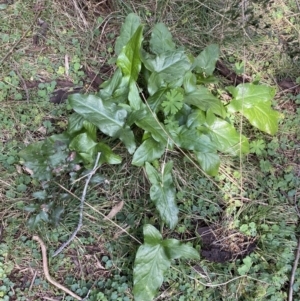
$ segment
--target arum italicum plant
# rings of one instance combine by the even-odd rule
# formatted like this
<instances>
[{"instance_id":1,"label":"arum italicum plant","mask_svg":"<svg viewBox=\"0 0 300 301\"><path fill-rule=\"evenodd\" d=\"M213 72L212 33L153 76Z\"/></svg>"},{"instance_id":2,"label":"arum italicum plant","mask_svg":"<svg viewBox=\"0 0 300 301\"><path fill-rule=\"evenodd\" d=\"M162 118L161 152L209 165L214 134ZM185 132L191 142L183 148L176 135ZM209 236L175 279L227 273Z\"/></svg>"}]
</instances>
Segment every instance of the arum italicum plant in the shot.
<instances>
[{"instance_id":1,"label":"arum italicum plant","mask_svg":"<svg viewBox=\"0 0 300 301\"><path fill-rule=\"evenodd\" d=\"M101 153L100 163L119 164L123 159L114 153L109 145L102 142L99 137L99 132L115 139L121 140L132 157L132 165L144 167L151 185L150 196L155 205L162 224L174 229L178 221L179 211L176 202L176 192L172 176L172 161L163 160L162 166L157 168L158 161L165 153L167 149L178 148L191 153L191 160L199 164L203 171L209 175L217 175L220 163L219 152L235 156L249 153L249 144L247 138L237 131L230 121L230 115L238 113L244 116L252 125L260 130L272 135L276 133L278 126L279 113L271 108L271 102L275 94L275 90L267 86L249 83L227 88L233 97L228 105L224 105L204 84L217 80L212 75L219 56L219 49L217 45L209 45L196 57L176 46L168 29L164 24L158 23L153 28L147 51L143 47L143 27L138 16L131 13L126 19L115 45L116 61L116 69L112 78L102 84L98 94L74 94L69 97L69 105L75 110L69 117L67 130L61 134L52 136L43 141L30 145L20 153L25 165L33 171L33 176L40 180L51 180L57 167L68 169L79 163L88 168L93 164L97 153ZM199 259L199 254L190 244L186 244L174 239L164 239L161 232L152 225L146 224L143 229L144 242L137 251L134 266L134 292L135 300L145 301L153 299L163 282L164 272L170 267L172 260L178 258ZM68 159L70 151L76 152L77 156L73 161Z\"/></svg>"}]
</instances>

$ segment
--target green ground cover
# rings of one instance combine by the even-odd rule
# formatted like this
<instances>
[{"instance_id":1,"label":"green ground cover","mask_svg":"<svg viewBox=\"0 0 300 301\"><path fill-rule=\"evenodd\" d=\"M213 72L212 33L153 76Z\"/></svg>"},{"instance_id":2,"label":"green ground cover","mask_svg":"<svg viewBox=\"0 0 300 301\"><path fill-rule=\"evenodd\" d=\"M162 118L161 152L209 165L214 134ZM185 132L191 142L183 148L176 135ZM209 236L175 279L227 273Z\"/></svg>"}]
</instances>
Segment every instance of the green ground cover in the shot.
<instances>
[{"instance_id":1,"label":"green ground cover","mask_svg":"<svg viewBox=\"0 0 300 301\"><path fill-rule=\"evenodd\" d=\"M67 287L83 298L89 293L87 300L134 300L144 300L133 287L133 282L139 278L137 259L144 270L140 244L147 248L147 234L154 226L161 234L153 232L157 243L160 234L171 243L163 250L171 256L157 263L173 264L163 272L163 282L154 300L287 300L298 241L299 199L299 101L299 12L296 1L249 1L246 8L237 1L171 1L88 1L84 2L48 1L38 5L28 1L1 4L0 89L1 152L0 159L0 300L76 300L45 280L40 247L31 237L39 234L48 249L50 274L59 283ZM206 48L213 52L209 45L219 45L220 57L235 73L254 83L276 90L275 96L269 100L279 117L279 131L268 131L265 123L256 129L253 119L237 114L224 115L224 119L235 126L238 139L243 135L249 139L249 153L240 157L243 148L238 148L236 155L219 147L213 157L219 164L192 164L190 160L195 147L189 148L183 137L177 140L178 147L154 150L159 132L151 131L140 119L135 126L129 125L138 141L142 141L145 130L154 136L151 146L153 158L145 160L140 154L132 158L131 145L109 138L115 134L101 131L101 141L111 148L99 170L89 183L83 212L83 225L73 242L59 256L51 257L60 245L67 240L77 226L79 215L79 205L85 183L84 173L75 169L84 166L90 171L95 160L95 151L89 152L77 143L72 149L85 154L79 162L71 163L63 170L48 171L49 159L39 174L32 166L24 165L24 148L66 131L72 122L69 117L73 109L82 114L80 105L87 102L86 97L70 96L70 102L55 104L48 100L59 89L92 93L98 92L93 80L105 81L115 73L117 64L125 74L126 61L116 58L121 52L117 38L127 15L132 12L139 16L143 26L144 48L160 52L160 47L173 47L165 31L162 43L151 42L151 33L156 23L163 22L177 44L190 56L196 56ZM213 70L198 79L221 104L227 106L235 92L225 87L235 85L230 79ZM182 91L179 85L170 89L158 115L160 119L165 115L167 129L176 132L173 118L182 107ZM254 246L246 255L216 262L211 260L212 249L208 249L198 230L209 226L215 234L219 258L222 251L243 252L243 245ZM157 205L158 201L153 190L158 190L163 183L178 205L172 213L163 215ZM294 271L293 300L300 300L300 268ZM66 150L59 144L50 162L59 162ZM175 240L190 248L190 256L172 251L178 247ZM206 117L213 124L215 116L223 115L221 108L211 113L205 108ZM161 175L159 166L171 161L173 166ZM131 78L141 80L141 74L130 73ZM282 91L283 82L289 82L288 90ZM153 165L144 167L144 162L154 160ZM130 106L138 105L129 96ZM93 135L94 130L86 126L88 133ZM137 45L140 37L136 36L133 45ZM122 109L128 112L128 103ZM178 255L189 258L180 260ZM108 150L102 145L102 153ZM88 114L87 122L93 118Z\"/></svg>"}]
</instances>

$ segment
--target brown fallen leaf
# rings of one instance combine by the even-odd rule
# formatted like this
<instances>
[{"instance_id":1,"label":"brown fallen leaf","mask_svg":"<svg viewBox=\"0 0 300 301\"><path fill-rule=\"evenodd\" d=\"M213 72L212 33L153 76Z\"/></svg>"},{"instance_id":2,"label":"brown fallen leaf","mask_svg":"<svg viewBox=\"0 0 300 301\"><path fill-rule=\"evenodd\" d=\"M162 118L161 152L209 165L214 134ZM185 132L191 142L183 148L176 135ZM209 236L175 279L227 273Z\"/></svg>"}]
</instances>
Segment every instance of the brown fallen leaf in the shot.
<instances>
[{"instance_id":1,"label":"brown fallen leaf","mask_svg":"<svg viewBox=\"0 0 300 301\"><path fill-rule=\"evenodd\" d=\"M109 213L104 219L105 220L111 219L119 213L122 209L124 205L124 201L121 201L113 207Z\"/></svg>"}]
</instances>

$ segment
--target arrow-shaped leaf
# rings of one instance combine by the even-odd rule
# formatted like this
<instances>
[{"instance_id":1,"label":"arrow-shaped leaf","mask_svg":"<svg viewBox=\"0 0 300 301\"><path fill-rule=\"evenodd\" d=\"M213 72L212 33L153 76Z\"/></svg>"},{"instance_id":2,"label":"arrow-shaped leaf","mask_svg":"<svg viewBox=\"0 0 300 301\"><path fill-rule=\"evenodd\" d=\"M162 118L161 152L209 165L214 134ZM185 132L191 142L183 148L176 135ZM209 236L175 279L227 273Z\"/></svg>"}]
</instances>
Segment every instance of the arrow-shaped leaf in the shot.
<instances>
[{"instance_id":1,"label":"arrow-shaped leaf","mask_svg":"<svg viewBox=\"0 0 300 301\"><path fill-rule=\"evenodd\" d=\"M215 68L216 63L219 57L219 46L215 44L212 44L208 46L197 56L192 67L194 67L196 72L203 72L207 75L212 75Z\"/></svg>"},{"instance_id":2,"label":"arrow-shaped leaf","mask_svg":"<svg viewBox=\"0 0 300 301\"><path fill-rule=\"evenodd\" d=\"M175 50L176 47L174 42L172 40L172 36L170 32L166 26L162 23L157 23L154 27L151 36L150 43L150 47L151 51L155 54L161 54L166 52Z\"/></svg>"},{"instance_id":3,"label":"arrow-shaped leaf","mask_svg":"<svg viewBox=\"0 0 300 301\"><path fill-rule=\"evenodd\" d=\"M155 73L155 74L159 75L159 78L164 80L165 82L170 83L174 82L176 79L183 78L185 74L190 68L191 64L187 56L184 51L180 50L177 50L169 52L163 53L157 56L153 60L149 57L143 56L143 62L148 70Z\"/></svg>"},{"instance_id":4,"label":"arrow-shaped leaf","mask_svg":"<svg viewBox=\"0 0 300 301\"><path fill-rule=\"evenodd\" d=\"M172 162L168 162L160 175L153 166L146 162L146 172L152 185L150 189L150 199L154 202L162 220L171 228L175 227L178 221L178 208L176 202L176 192L171 174ZM158 183L156 179L160 179Z\"/></svg>"},{"instance_id":5,"label":"arrow-shaped leaf","mask_svg":"<svg viewBox=\"0 0 300 301\"><path fill-rule=\"evenodd\" d=\"M252 125L265 132L269 134L273 135L277 132L278 128L278 123L280 115L279 113L271 108L271 101L275 94L275 89L273 88L261 85L255 85L247 83L245 84L241 84L234 88L229 89L232 94L234 98L228 106L228 110L232 112L238 111L246 117Z\"/></svg>"},{"instance_id":6,"label":"arrow-shaped leaf","mask_svg":"<svg viewBox=\"0 0 300 301\"><path fill-rule=\"evenodd\" d=\"M159 231L151 225L147 224L143 226L144 240L144 244L138 248L134 265L134 285L133 292L135 301L152 301L155 297L159 288L162 286L164 273L170 268L171 260L178 258L199 259L199 253L190 245L181 243L181 242L175 239L171 239L163 240Z\"/></svg>"},{"instance_id":7,"label":"arrow-shaped leaf","mask_svg":"<svg viewBox=\"0 0 300 301\"><path fill-rule=\"evenodd\" d=\"M214 122L208 126L210 136L213 142L216 146L218 150L225 153L229 153L233 155L239 155L241 151L244 154L249 152L249 143L246 137L238 133L232 125L226 121L216 117Z\"/></svg>"}]
</instances>

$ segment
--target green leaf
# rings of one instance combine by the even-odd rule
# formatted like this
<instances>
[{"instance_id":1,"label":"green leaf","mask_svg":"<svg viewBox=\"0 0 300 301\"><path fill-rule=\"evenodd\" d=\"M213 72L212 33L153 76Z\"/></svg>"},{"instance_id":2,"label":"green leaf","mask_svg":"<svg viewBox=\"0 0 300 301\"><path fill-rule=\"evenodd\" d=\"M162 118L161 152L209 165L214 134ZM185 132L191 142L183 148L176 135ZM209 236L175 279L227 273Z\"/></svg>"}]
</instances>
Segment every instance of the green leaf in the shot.
<instances>
[{"instance_id":1,"label":"green leaf","mask_svg":"<svg viewBox=\"0 0 300 301\"><path fill-rule=\"evenodd\" d=\"M208 175L215 176L218 174L220 163L220 158L218 154L217 153L201 152L195 152L196 157L201 167Z\"/></svg>"},{"instance_id":2,"label":"green leaf","mask_svg":"<svg viewBox=\"0 0 300 301\"><path fill-rule=\"evenodd\" d=\"M243 265L242 265L238 268L238 272L240 275L244 275L248 273L253 263L252 260L250 256L248 256L243 259Z\"/></svg>"},{"instance_id":3,"label":"green leaf","mask_svg":"<svg viewBox=\"0 0 300 301\"><path fill-rule=\"evenodd\" d=\"M195 90L191 92L186 94L184 98L184 102L190 105L193 105L200 109L204 111L206 111L209 109L214 113L224 118L226 117L226 111L221 101L211 93L208 89L203 86L200 86Z\"/></svg>"},{"instance_id":4,"label":"green leaf","mask_svg":"<svg viewBox=\"0 0 300 301\"><path fill-rule=\"evenodd\" d=\"M28 227L32 229L33 229L37 226L42 222L48 222L49 220L49 216L47 212L43 211L42 210L39 214L32 216L31 216L27 222Z\"/></svg>"},{"instance_id":5,"label":"green leaf","mask_svg":"<svg viewBox=\"0 0 300 301\"><path fill-rule=\"evenodd\" d=\"M122 162L122 158L118 155L116 155L108 145L104 143L100 142L97 145L96 150L101 153L99 163L119 164Z\"/></svg>"},{"instance_id":6,"label":"green leaf","mask_svg":"<svg viewBox=\"0 0 300 301\"><path fill-rule=\"evenodd\" d=\"M123 25L122 24L120 36L116 39L115 48L115 52L118 56L121 52L124 45L125 46L134 34L139 26L140 26L140 19L136 14L132 13L127 16Z\"/></svg>"},{"instance_id":7,"label":"green leaf","mask_svg":"<svg viewBox=\"0 0 300 301\"><path fill-rule=\"evenodd\" d=\"M261 85L255 85L247 83L230 89L230 91L234 98L228 106L228 110L231 112L235 112L238 111L246 117L252 125L265 132L269 134L273 135L277 132L278 128L278 123L280 116L279 112L276 111L271 108L271 101L274 97L275 93L275 89L273 88Z\"/></svg>"},{"instance_id":8,"label":"green leaf","mask_svg":"<svg viewBox=\"0 0 300 301\"><path fill-rule=\"evenodd\" d=\"M249 120L252 125L256 127L260 130L265 132L271 135L275 135L278 130L278 122L280 117L280 113L272 109L271 110L270 104L266 104L264 103L250 109L244 109L241 113Z\"/></svg>"},{"instance_id":9,"label":"green leaf","mask_svg":"<svg viewBox=\"0 0 300 301\"><path fill-rule=\"evenodd\" d=\"M198 128L202 126L206 121L206 117L204 112L202 110L196 109L189 114L188 119L186 125L190 128Z\"/></svg>"},{"instance_id":10,"label":"green leaf","mask_svg":"<svg viewBox=\"0 0 300 301\"><path fill-rule=\"evenodd\" d=\"M147 160L147 162L151 162L155 160L155 159L159 159L163 154L165 150L165 145L157 141L150 137L141 144L135 152L132 160L132 164L138 166L142 166Z\"/></svg>"},{"instance_id":11,"label":"green leaf","mask_svg":"<svg viewBox=\"0 0 300 301\"><path fill-rule=\"evenodd\" d=\"M171 52L163 53L159 55L152 59L148 58L146 60L144 55L142 59L147 69L153 72L159 76L159 78L167 83L172 83L178 79L183 80L185 73L191 68L191 64L187 56L183 50L177 50ZM149 86L151 84L149 78Z\"/></svg>"},{"instance_id":12,"label":"green leaf","mask_svg":"<svg viewBox=\"0 0 300 301\"><path fill-rule=\"evenodd\" d=\"M183 83L184 89L186 93L190 93L196 90L197 88L197 79L195 75L190 71L189 71L185 74Z\"/></svg>"},{"instance_id":13,"label":"green leaf","mask_svg":"<svg viewBox=\"0 0 300 301\"><path fill-rule=\"evenodd\" d=\"M173 89L166 93L166 100L162 102L162 106L164 109L165 116L166 115L174 115L182 108L183 104L183 95L179 89Z\"/></svg>"},{"instance_id":14,"label":"green leaf","mask_svg":"<svg viewBox=\"0 0 300 301\"><path fill-rule=\"evenodd\" d=\"M80 115L76 113L74 113L70 115L68 119L68 126L67 131L70 135L80 132L83 127L83 122L85 119Z\"/></svg>"},{"instance_id":15,"label":"green leaf","mask_svg":"<svg viewBox=\"0 0 300 301\"><path fill-rule=\"evenodd\" d=\"M150 44L150 49L153 53L158 55L166 52L175 50L176 47L174 42L172 40L172 36L170 32L166 26L162 23L157 23L154 27L151 35Z\"/></svg>"},{"instance_id":16,"label":"green leaf","mask_svg":"<svg viewBox=\"0 0 300 301\"><path fill-rule=\"evenodd\" d=\"M177 259L181 258L198 260L200 259L200 255L198 251L194 248L191 245L182 243L182 242L175 239L166 239L161 242L161 243L164 247L169 259Z\"/></svg>"},{"instance_id":17,"label":"green leaf","mask_svg":"<svg viewBox=\"0 0 300 301\"><path fill-rule=\"evenodd\" d=\"M145 225L143 230L144 230L145 243L141 246L139 248L136 254L134 265L133 275L134 279L134 285L133 292L135 301L152 301L163 282L163 277L164 273L168 270L171 264L171 260L168 258L164 248L160 243L162 239L160 233L153 226L149 225Z\"/></svg>"},{"instance_id":18,"label":"green leaf","mask_svg":"<svg viewBox=\"0 0 300 301\"><path fill-rule=\"evenodd\" d=\"M168 162L160 175L147 161L145 165L147 175L150 175L149 179L150 181L152 185L150 189L150 199L154 202L162 220L172 229L175 227L178 221L178 208L176 202L176 191L174 186L170 167L172 167L172 162ZM159 182L155 181L151 181L155 178L159 178Z\"/></svg>"},{"instance_id":19,"label":"green leaf","mask_svg":"<svg viewBox=\"0 0 300 301\"><path fill-rule=\"evenodd\" d=\"M247 138L244 136L239 134L236 130L231 124L226 121L219 118L216 118L215 122L208 126L210 136L213 142L216 146L218 150L222 152L227 153L234 155L239 155L240 153L244 154L249 152L249 144Z\"/></svg>"},{"instance_id":20,"label":"green leaf","mask_svg":"<svg viewBox=\"0 0 300 301\"><path fill-rule=\"evenodd\" d=\"M64 211L64 207L63 207L57 206L59 207L55 207L52 211L50 217L51 222L54 226L58 226L59 223L65 210Z\"/></svg>"},{"instance_id":21,"label":"green leaf","mask_svg":"<svg viewBox=\"0 0 300 301\"><path fill-rule=\"evenodd\" d=\"M220 49L219 51L219 46L215 44L211 44L206 47L196 58L193 64L193 67L196 72L201 73L205 73L205 75L212 75L215 68L216 63L219 57Z\"/></svg>"},{"instance_id":22,"label":"green leaf","mask_svg":"<svg viewBox=\"0 0 300 301\"><path fill-rule=\"evenodd\" d=\"M143 27L139 26L134 34L126 45L122 50L117 60L117 64L120 68L124 76L128 76L130 78L130 82L132 80L136 81L141 68L140 50L141 46L142 38Z\"/></svg>"},{"instance_id":23,"label":"green leaf","mask_svg":"<svg viewBox=\"0 0 300 301\"><path fill-rule=\"evenodd\" d=\"M125 126L127 127L124 127L117 132L116 137L120 137L119 138L124 144L129 153L129 154L133 154L135 152L136 148L136 144L134 135L132 131L129 126Z\"/></svg>"},{"instance_id":24,"label":"green leaf","mask_svg":"<svg viewBox=\"0 0 300 301\"><path fill-rule=\"evenodd\" d=\"M143 129L148 132L150 132L152 136L156 141L161 143L165 145L167 144L168 137L166 133L166 131L163 124L159 122L155 114L154 114L147 109L143 109L136 112L136 120L135 122L137 126Z\"/></svg>"},{"instance_id":25,"label":"green leaf","mask_svg":"<svg viewBox=\"0 0 300 301\"><path fill-rule=\"evenodd\" d=\"M146 244L154 245L159 244L162 242L163 238L160 232L153 226L149 224L145 224L143 227L144 241Z\"/></svg>"},{"instance_id":26,"label":"green leaf","mask_svg":"<svg viewBox=\"0 0 300 301\"><path fill-rule=\"evenodd\" d=\"M158 90L151 96L147 99L147 102L151 110L156 114L162 102L165 98L166 91L168 91L168 89L167 87L163 87Z\"/></svg>"},{"instance_id":27,"label":"green leaf","mask_svg":"<svg viewBox=\"0 0 300 301\"><path fill-rule=\"evenodd\" d=\"M139 91L135 82L133 80L130 84L129 88L129 92L128 97L129 103L132 109L137 110L139 110L141 107L142 102L141 98L139 94Z\"/></svg>"},{"instance_id":28,"label":"green leaf","mask_svg":"<svg viewBox=\"0 0 300 301\"><path fill-rule=\"evenodd\" d=\"M97 127L93 124L86 120L84 120L83 123L83 127L86 133L94 140L98 139L97 138Z\"/></svg>"},{"instance_id":29,"label":"green leaf","mask_svg":"<svg viewBox=\"0 0 300 301\"><path fill-rule=\"evenodd\" d=\"M95 125L105 134L110 136L114 136L124 125L127 115L127 111L123 109L118 108L115 103L109 103L102 101L102 99L94 95L72 94L69 99L70 104L76 112Z\"/></svg>"},{"instance_id":30,"label":"green leaf","mask_svg":"<svg viewBox=\"0 0 300 301\"><path fill-rule=\"evenodd\" d=\"M175 239L171 239L163 240L159 231L151 225L147 224L143 226L144 238L144 244L140 246L137 252L134 264L134 272L133 270L134 284L133 292L135 301L152 301L155 297L159 288L162 285L165 272L170 268L172 259L182 258L193 259L200 259L199 252L188 244L184 244Z\"/></svg>"},{"instance_id":31,"label":"green leaf","mask_svg":"<svg viewBox=\"0 0 300 301\"><path fill-rule=\"evenodd\" d=\"M197 129L189 128L182 126L179 133L175 140L179 147L189 150L191 150L199 152L216 152L216 147L215 145L208 136L203 134L199 131Z\"/></svg>"},{"instance_id":32,"label":"green leaf","mask_svg":"<svg viewBox=\"0 0 300 301\"><path fill-rule=\"evenodd\" d=\"M158 73L154 72L153 72L148 79L147 88L148 91L150 96L152 96L161 89L166 89L167 87L167 86L164 82L163 78Z\"/></svg>"},{"instance_id":33,"label":"green leaf","mask_svg":"<svg viewBox=\"0 0 300 301\"><path fill-rule=\"evenodd\" d=\"M82 116L87 120L92 123L96 126L105 134L109 136L118 138L122 141L129 141L125 144L130 153L133 153L135 149L135 144L133 135L129 127L125 123L127 115L127 111L117 106L115 103L102 101L101 98L94 95L88 95L74 94L69 97L69 102L75 111Z\"/></svg>"},{"instance_id":34,"label":"green leaf","mask_svg":"<svg viewBox=\"0 0 300 301\"><path fill-rule=\"evenodd\" d=\"M94 156L96 152L96 147L97 143L87 134L89 133L81 133L72 139L69 146L70 149L76 151L76 152L83 160L85 164L89 164L93 162L94 160Z\"/></svg>"}]
</instances>

